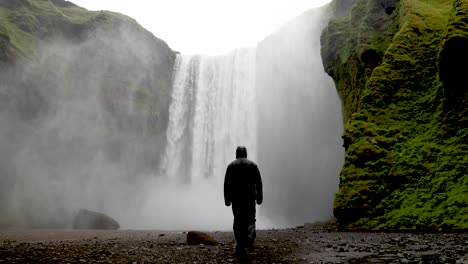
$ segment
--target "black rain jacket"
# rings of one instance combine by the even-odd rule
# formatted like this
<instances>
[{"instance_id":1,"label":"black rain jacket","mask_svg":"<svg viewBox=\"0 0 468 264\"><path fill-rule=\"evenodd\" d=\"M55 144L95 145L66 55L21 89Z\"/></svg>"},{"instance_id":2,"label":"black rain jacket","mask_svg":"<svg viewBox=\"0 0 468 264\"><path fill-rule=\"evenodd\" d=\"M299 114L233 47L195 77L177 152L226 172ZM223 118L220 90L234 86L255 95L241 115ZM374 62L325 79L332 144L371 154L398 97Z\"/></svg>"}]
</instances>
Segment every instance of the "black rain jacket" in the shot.
<instances>
[{"instance_id":1,"label":"black rain jacket","mask_svg":"<svg viewBox=\"0 0 468 264\"><path fill-rule=\"evenodd\" d=\"M261 175L257 166L254 162L249 160L245 157L238 157L237 159L228 165L226 172L224 184L224 191L225 205L229 207L232 203L241 204L256 203L260 205L263 201L263 195Z\"/></svg>"}]
</instances>

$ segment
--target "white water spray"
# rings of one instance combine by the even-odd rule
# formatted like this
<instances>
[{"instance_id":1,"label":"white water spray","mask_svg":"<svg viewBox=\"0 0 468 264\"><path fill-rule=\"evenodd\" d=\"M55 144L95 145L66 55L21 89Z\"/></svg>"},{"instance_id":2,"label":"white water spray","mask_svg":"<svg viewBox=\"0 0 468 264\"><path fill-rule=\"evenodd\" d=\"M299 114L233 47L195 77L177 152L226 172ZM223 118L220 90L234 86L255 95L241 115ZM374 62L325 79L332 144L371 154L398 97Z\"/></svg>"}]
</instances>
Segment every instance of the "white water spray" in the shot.
<instances>
[{"instance_id":1,"label":"white water spray","mask_svg":"<svg viewBox=\"0 0 468 264\"><path fill-rule=\"evenodd\" d=\"M255 81L256 56L255 49L239 49L223 56L191 56L179 55L176 60L174 72L172 101L169 112L169 122L167 132L167 145L158 179L160 187L157 192L166 192L167 189L174 190L167 194L168 197L181 196L183 200L174 207L174 215L167 215L162 222L174 225L173 219L181 217L188 217L196 219L190 226L205 229L230 229L232 222L230 208L224 207L222 191L222 185L227 164L235 159L235 150L238 145L245 145L249 152L249 157L255 160L257 156L257 111ZM152 196L152 200L165 199L159 193L157 198ZM182 225L175 228L187 228Z\"/></svg>"},{"instance_id":2,"label":"white water spray","mask_svg":"<svg viewBox=\"0 0 468 264\"><path fill-rule=\"evenodd\" d=\"M176 178L188 181L197 181L205 179L216 181L223 179L226 165L234 159L235 148L239 145L245 145L249 151L249 157L256 159L257 145L257 110L255 84L255 49L239 49L224 56L212 57L178 55L175 66L173 92L167 136L168 145L163 161L163 175L170 178Z\"/></svg>"},{"instance_id":3,"label":"white water spray","mask_svg":"<svg viewBox=\"0 0 468 264\"><path fill-rule=\"evenodd\" d=\"M306 14L263 41L255 48L237 50L223 56L212 57L179 55L174 68L171 107L168 101L170 66L173 59L154 49L154 43L130 30L122 28L120 39L128 41L115 41L114 34L101 34L81 44L60 43L44 47L41 63L31 65L20 72L21 78L9 77L14 89L2 82L0 93L8 104L0 105L0 118L6 126L1 127L3 154L0 163L0 213L0 227L70 227L74 210L83 208L106 213L118 220L123 229L208 230L232 230L232 209L224 206L222 185L226 166L234 159L236 146L247 146L249 157L259 165L264 184L264 204L258 208L258 228L294 226L309 221L325 220L332 215L333 196L338 187L338 176L343 160L340 136L342 127L340 103L331 79L325 73L321 64L319 39L322 25L320 12ZM167 126L167 135L160 133Z\"/></svg>"},{"instance_id":4,"label":"white water spray","mask_svg":"<svg viewBox=\"0 0 468 264\"><path fill-rule=\"evenodd\" d=\"M207 210L209 218L202 221L207 223L202 229L220 225L222 229L228 229L233 219L229 209L223 210L222 184L226 167L235 157L235 150L238 145L246 145L248 152L248 157L258 163L264 181L265 205L259 207L258 224L259 228L274 227L285 227L311 221L327 220L331 215L333 196L337 188L339 171L342 164L342 151L339 137L342 130L340 103L332 82L323 70L321 63L319 38L322 26L321 12L307 13L261 43L256 48L236 50L223 56L212 57L179 55L174 66L173 91L167 135L167 145L162 164L161 177L184 189L192 202L196 201L190 208L183 206L185 212L200 217L199 208L212 208ZM220 217L224 223L216 222Z\"/></svg>"}]
</instances>

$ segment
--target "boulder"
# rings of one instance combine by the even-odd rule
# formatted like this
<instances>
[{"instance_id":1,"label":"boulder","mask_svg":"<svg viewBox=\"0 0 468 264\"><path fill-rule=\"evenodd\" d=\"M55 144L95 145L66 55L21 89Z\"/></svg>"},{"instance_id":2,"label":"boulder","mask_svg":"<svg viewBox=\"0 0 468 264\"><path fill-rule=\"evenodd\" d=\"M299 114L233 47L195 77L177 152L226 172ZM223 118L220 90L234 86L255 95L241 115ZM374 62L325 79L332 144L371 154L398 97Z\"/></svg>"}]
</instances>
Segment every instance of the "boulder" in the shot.
<instances>
[{"instance_id":1,"label":"boulder","mask_svg":"<svg viewBox=\"0 0 468 264\"><path fill-rule=\"evenodd\" d=\"M74 217L73 224L73 229L84 229L107 230L116 230L120 228L120 226L118 222L112 218L104 214L84 209L80 209L76 216Z\"/></svg>"},{"instance_id":2,"label":"boulder","mask_svg":"<svg viewBox=\"0 0 468 264\"><path fill-rule=\"evenodd\" d=\"M208 245L214 245L218 243L216 240L207 234L202 232L196 231L191 231L187 233L187 244L190 245L197 245L201 244Z\"/></svg>"}]
</instances>

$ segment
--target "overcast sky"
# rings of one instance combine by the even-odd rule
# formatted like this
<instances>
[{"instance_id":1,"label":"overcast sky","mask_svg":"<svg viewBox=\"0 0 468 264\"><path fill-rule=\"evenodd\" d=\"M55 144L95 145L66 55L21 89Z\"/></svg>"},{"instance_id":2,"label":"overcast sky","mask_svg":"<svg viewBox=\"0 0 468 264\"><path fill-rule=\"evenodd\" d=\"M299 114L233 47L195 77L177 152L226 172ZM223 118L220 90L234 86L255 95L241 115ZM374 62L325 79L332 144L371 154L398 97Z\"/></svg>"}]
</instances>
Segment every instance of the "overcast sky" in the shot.
<instances>
[{"instance_id":1,"label":"overcast sky","mask_svg":"<svg viewBox=\"0 0 468 264\"><path fill-rule=\"evenodd\" d=\"M245 47L252 46L285 23L296 16L311 8L321 6L332 0L131 0L70 0L75 3L90 10L107 10L119 12L134 18L143 26L150 31L157 37L167 42L172 49L187 54L220 54L238 47Z\"/></svg>"}]
</instances>

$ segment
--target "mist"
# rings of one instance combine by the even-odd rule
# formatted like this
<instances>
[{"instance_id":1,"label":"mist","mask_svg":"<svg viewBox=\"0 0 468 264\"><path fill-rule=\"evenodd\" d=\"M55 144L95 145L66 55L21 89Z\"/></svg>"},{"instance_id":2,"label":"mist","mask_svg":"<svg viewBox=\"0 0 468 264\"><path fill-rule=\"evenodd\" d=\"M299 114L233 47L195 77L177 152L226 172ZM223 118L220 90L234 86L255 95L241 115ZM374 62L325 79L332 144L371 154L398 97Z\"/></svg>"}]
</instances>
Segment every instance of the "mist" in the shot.
<instances>
[{"instance_id":1,"label":"mist","mask_svg":"<svg viewBox=\"0 0 468 264\"><path fill-rule=\"evenodd\" d=\"M332 217L334 195L338 189L340 171L344 161L344 151L342 147L341 136L343 125L341 110L341 104L332 79L323 71L320 52L320 34L327 20L326 8L309 10L286 25L276 33L268 37L257 46L257 80L259 119L259 161L265 180L265 204L262 212L267 218L272 219L280 226L295 226L307 222L326 221Z\"/></svg>"},{"instance_id":2,"label":"mist","mask_svg":"<svg viewBox=\"0 0 468 264\"><path fill-rule=\"evenodd\" d=\"M220 57L175 55L165 44L139 28L120 25L115 28L99 28L81 41L60 39L39 45L32 60L19 62L14 66L2 65L0 91L0 215L0 228L70 228L74 214L81 208L105 213L117 220L123 229L201 230L229 230L233 226L231 209L224 206L222 188L226 165L235 158L236 145L246 145L251 159L257 162L263 177L265 198L264 205L258 207L257 225L261 228L286 227L313 221L328 220L332 215L333 196L338 187L339 175L344 155L341 145L342 120L340 102L332 81L322 69L319 38L325 17L318 9L302 15L262 42L256 47L239 49Z\"/></svg>"},{"instance_id":3,"label":"mist","mask_svg":"<svg viewBox=\"0 0 468 264\"><path fill-rule=\"evenodd\" d=\"M156 51L166 44L158 41L148 33L128 25L118 25L114 28L104 27L91 32L84 41L55 40L36 47L35 58L19 62L13 67L5 65L2 71L1 97L3 102L0 114L1 178L1 214L0 227L70 227L73 214L81 208L104 212L121 221L130 208L138 213L143 195L139 191L146 180L145 174L154 171L158 165L159 153L164 147L164 137L169 100L163 101L164 94L170 94L171 57ZM167 74L161 64L170 65ZM129 223L122 221L130 226L136 226L137 221ZM167 81L161 76L170 74Z\"/></svg>"},{"instance_id":4,"label":"mist","mask_svg":"<svg viewBox=\"0 0 468 264\"><path fill-rule=\"evenodd\" d=\"M326 21L324 14L325 9L315 9L300 16L254 47L237 49L222 56L178 55L175 65L172 101L169 113L168 143L162 165L161 176L180 181L191 201L196 200L196 208L204 212L192 213L187 207L181 210L194 216L203 215L209 216L205 228L216 225L228 230L231 224L230 211L222 208L222 186L226 167L235 157L235 148L240 145L247 146L248 158L256 161L263 176L265 199L263 205L258 207L258 228L290 227L310 222L329 220L332 216L333 198L338 188L339 174L344 158L341 137L343 126L340 101L332 80L323 70L320 53L320 33ZM193 193L204 196L208 193L212 199L197 198Z\"/></svg>"}]
</instances>

